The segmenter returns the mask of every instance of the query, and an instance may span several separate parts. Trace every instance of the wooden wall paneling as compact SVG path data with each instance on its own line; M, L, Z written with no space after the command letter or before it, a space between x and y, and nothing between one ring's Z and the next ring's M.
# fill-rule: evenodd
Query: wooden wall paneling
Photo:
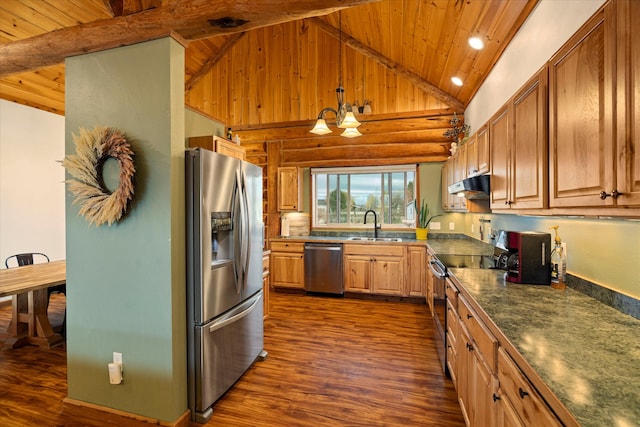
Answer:
M297 29L300 42L297 47L299 51L299 57L298 79L301 83L298 85L297 102L297 107L300 113L299 117L306 117L315 118L323 107L318 104L317 99L317 83L321 75L318 70L319 49L326 47L318 44L317 29L306 20L299 23Z
M284 55L271 56L271 53L268 57L269 61L267 69L269 86L268 85L267 90L272 100L272 104L265 107L270 110L269 122L274 122L279 117L283 117L289 113L287 111L290 107L290 88L283 83L288 80L289 76L285 74L285 60ZM270 33L267 39L269 41L268 48L274 50L271 52L279 52L286 36L285 30L289 25L281 25L269 29Z

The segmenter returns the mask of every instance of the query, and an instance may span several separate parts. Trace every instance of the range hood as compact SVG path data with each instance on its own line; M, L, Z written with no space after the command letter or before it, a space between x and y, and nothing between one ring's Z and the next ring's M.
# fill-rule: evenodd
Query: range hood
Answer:
M470 177L449 186L447 191L451 194L461 195L468 199L488 199L490 190L490 175L480 175L478 176Z

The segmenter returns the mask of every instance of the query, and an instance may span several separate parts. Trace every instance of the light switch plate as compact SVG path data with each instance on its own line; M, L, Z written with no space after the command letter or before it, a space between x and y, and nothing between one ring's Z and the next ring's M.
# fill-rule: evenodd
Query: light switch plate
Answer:
M431 222L429 228L432 230L440 230L441 228L441 223L439 222Z

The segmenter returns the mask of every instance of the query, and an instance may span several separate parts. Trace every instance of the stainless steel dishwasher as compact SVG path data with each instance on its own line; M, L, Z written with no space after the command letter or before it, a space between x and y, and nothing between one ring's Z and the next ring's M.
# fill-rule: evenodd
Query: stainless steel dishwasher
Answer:
M304 266L305 288L307 292L313 292L344 295L343 271L342 244L334 243L306 242L305 246L304 257Z

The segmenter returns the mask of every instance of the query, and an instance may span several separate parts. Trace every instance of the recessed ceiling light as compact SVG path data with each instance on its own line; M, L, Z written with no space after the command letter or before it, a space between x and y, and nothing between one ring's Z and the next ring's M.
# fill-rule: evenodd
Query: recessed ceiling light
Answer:
M468 39L468 42L471 47L477 50L479 50L483 49L484 45L484 43L480 37L472 37Z
M461 86L463 85L463 81L458 77L452 77L451 80L456 86Z

